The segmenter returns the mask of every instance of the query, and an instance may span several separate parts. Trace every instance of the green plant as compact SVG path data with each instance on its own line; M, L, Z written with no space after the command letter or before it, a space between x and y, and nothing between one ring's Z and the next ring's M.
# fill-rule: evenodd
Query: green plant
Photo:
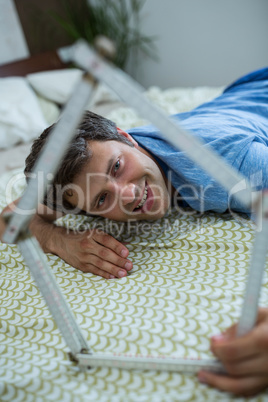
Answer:
M52 16L68 34L71 39L76 40L83 37L88 43L93 44L97 35L104 35L111 39L115 44L117 51L114 63L121 68L124 69L131 53L136 53L141 52L149 57L156 59L156 52L154 44L156 38L140 34L140 24L141 10L146 0L87 0L79 1L74 4L71 0L62 0L62 7L63 15L53 12Z

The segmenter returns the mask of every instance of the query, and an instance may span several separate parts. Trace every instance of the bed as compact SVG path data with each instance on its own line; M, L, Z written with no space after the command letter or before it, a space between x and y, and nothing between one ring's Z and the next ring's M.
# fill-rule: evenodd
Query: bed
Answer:
M255 226L245 215L237 215L206 213L201 216L186 214L180 216L173 211L168 220L164 219L150 226L147 232L140 233L138 225L132 224L130 231L126 223L120 226L118 240L127 242L134 268L126 278L108 280L76 270L54 255L46 254L47 261L92 350L98 352L109 352L151 355L162 355L192 358L212 358L209 348L209 336L219 333L237 320L240 314ZM208 387L199 383L194 375L153 371L132 371L102 368L80 373L68 357L68 350L29 271L15 245L0 244L1 317L0 326L0 401L168 401L216 401L244 400ZM0 209L20 195L25 187L23 172L24 160L29 151L32 141L42 129L56 120L81 74L80 70L60 65L55 66L47 65L45 71L37 72L38 68L11 70L16 78L8 76L7 65L0 81L2 97L0 108L1 171L0 186ZM169 114L186 111L220 94L224 88L174 88L162 91L158 86L147 89L145 95ZM99 85L88 106L93 111L112 119L123 129L138 126L145 123L137 113L124 104L105 86ZM85 223L90 226L103 225L102 219L77 216L67 216L59 221L60 224L73 228ZM259 304L268 306L268 283L265 275ZM264 392L251 401L267 401L268 393ZM108 226L107 231L111 233L112 228Z

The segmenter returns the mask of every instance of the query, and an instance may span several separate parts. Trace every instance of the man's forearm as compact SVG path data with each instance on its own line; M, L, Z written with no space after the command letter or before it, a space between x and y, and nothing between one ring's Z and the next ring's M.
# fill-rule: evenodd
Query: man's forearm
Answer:
M62 238L66 233L66 229L55 225L52 221L48 221L39 215L35 215L30 224L29 228L31 232L37 239L41 247L45 253L50 253L58 255L58 248L60 247L59 242L60 244Z
M132 262L127 258L129 253L128 249L122 244L111 236L97 229L89 229L82 232L73 231L56 225L54 222L63 215L58 212L51 210L45 206L40 204L38 207L38 212L33 218L30 223L29 228L31 232L37 239L44 252L54 254L60 257L68 264L84 272L89 272L107 279L120 278L127 275L127 272L131 270L133 266ZM13 210L18 200L10 205L3 211L8 212ZM2 220L0 215L0 236L2 230L4 233L4 220Z

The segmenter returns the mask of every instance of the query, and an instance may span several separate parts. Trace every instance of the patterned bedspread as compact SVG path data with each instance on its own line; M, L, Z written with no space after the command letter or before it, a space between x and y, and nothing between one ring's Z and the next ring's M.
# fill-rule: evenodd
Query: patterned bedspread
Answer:
M254 233L253 224L244 216L217 215L210 213L200 216L192 214L179 214L172 210L169 217L156 224L147 223L146 230L137 224L117 226L109 225L103 220L69 216L63 219L59 224L82 228L86 225L99 225L129 244L130 255L135 267L126 278L108 280L76 270L54 255L47 255L47 261L92 350L98 352L110 352L152 355L161 355L194 358L212 358L209 348L209 338L229 326L239 318ZM0 244L0 401L116 401L218 401L243 400L200 384L194 375L153 371L142 372L102 368L80 373L68 357L68 350L29 271L15 245ZM22 193L24 183L18 170L2 176L0 186L0 206ZM260 305L268 305L268 292L267 279L265 275L260 301ZM268 401L268 392L250 400L255 401Z

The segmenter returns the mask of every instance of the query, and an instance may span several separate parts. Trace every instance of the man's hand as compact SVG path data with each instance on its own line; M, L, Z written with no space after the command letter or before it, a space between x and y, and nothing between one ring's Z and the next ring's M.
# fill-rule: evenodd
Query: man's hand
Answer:
M260 308L256 325L249 333L236 339L237 323L222 334L211 338L211 349L214 354L223 364L228 374L226 375L218 375L204 371L200 371L198 375L200 382L208 384L221 390L244 396L251 396L265 389L268 385L268 309Z
M61 257L66 262L76 268L84 272L89 272L103 277L107 279L112 279L116 277L120 278L126 276L128 271L132 270L132 262L127 259L129 252L127 248L111 236L98 229L87 230L82 234L78 234L69 230L67 233L65 228L54 228L55 231L52 240L48 242L49 246L46 250Z

